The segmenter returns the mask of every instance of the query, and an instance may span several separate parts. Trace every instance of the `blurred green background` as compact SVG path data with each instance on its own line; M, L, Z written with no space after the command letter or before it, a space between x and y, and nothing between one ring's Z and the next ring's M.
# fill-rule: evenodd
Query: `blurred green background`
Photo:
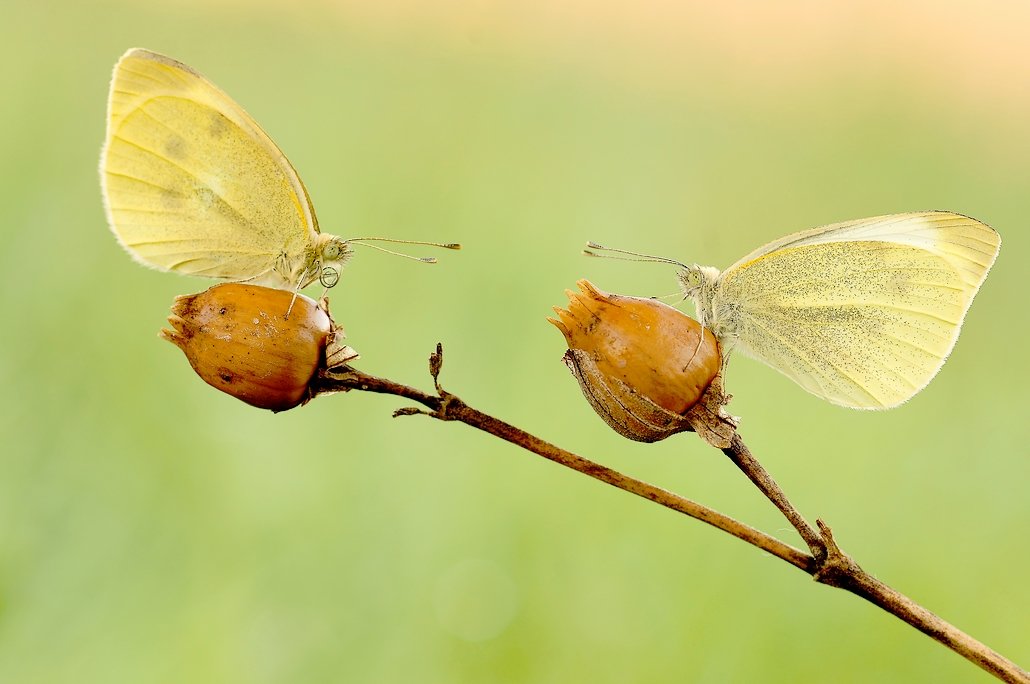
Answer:
M238 100L283 148L307 182L326 233L461 241L467 248L429 268L364 249L349 265L332 301L365 370L428 388L426 358L438 340L446 347L443 383L470 403L575 451L683 494L799 544L787 526L723 456L687 434L650 446L626 442L594 416L560 359L564 340L544 319L579 277L626 294L664 295L677 289L671 269L586 259L578 255L585 239L723 267L755 247L788 232L845 219L930 207L958 211L986 220L1004 236L1002 255L972 308L959 343L939 377L909 404L888 413L854 412L824 404L757 362L738 360L729 377L743 436L808 517L823 517L864 568L1018 662L1030 666L1030 496L1026 292L1030 166L1030 5L1007 2L726 3L362 2L15 2L0 32L0 225L2 436L0 463L0 682L821 682L990 681L988 676L887 614L724 535L459 425L389 415L403 400L361 394L332 396L280 415L253 409L202 384L177 350L157 338L174 295L204 290L211 282L147 270L130 261L105 225L96 171L111 67L127 47L144 46L190 63Z

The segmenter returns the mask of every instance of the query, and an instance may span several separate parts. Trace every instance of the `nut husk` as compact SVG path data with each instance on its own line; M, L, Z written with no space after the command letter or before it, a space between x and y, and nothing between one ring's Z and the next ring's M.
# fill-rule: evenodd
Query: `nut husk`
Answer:
M718 375L720 368L720 352L715 336L696 321L678 310L656 300L610 294L599 289L585 279L577 282L581 292L565 291L570 301L567 311L555 306L558 319L548 318L564 335L569 347L563 359L579 383L583 393L597 413L619 434L636 441L654 442L679 432L697 429L695 408ZM719 414L722 398L720 393L714 405L703 404L706 414Z
M201 293L176 297L168 320L174 330L163 329L159 335L181 349L198 375L210 385L256 407L282 412L307 402L311 397L310 384L319 368L345 363L358 357L354 350L342 344L343 332L331 319L325 299L321 305L308 297L283 290L240 283L227 283L215 286Z

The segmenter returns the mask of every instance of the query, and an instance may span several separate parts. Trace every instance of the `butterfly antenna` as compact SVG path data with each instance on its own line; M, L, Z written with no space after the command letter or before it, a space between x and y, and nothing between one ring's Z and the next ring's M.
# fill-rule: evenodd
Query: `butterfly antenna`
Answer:
M689 268L684 264L675 260L664 257L650 255L614 248L606 247L592 241L587 243L587 249L584 249L582 253L587 256L599 258L605 258L628 261L661 263L673 265L686 269ZM609 254L605 254L601 252L609 252Z
M360 238L352 238L345 241L350 244L359 244L389 254L406 258L424 263L437 263L436 257L420 257L406 254L368 243L375 241L378 242L385 242L395 244L406 244L438 247L446 249L457 250L461 249L460 243L445 243L373 237L364 237Z

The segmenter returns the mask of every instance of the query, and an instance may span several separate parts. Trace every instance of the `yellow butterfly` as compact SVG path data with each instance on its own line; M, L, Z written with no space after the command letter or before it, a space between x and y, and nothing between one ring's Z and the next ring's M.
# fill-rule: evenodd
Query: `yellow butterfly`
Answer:
M694 301L700 322L711 330L721 342L724 364L731 350L738 349L780 371L808 391L835 404L860 409L888 409L903 403L924 388L939 370L955 344L966 312L999 252L1001 238L994 229L974 219L950 212L928 211L875 217L829 225L786 236L750 253L724 271L588 244L591 248L627 254L679 266L678 277L684 296Z
M188 274L248 282L297 291L318 279L328 288L336 284L340 269L352 252L351 243L381 238L344 239L320 233L312 202L302 181L284 154L250 116L224 92L184 63L137 47L126 52L116 64L110 90L106 138L101 155L101 182L109 224L120 242L136 260L151 267ZM460 245L387 240L457 249Z

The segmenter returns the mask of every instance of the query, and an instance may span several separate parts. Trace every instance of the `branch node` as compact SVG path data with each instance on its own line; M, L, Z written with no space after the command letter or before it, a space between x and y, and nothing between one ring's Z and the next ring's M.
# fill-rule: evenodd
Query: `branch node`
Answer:
M460 415L451 415L451 411L459 407L464 406L463 402L456 396L439 388L441 402L439 408L433 412L433 416L443 421L456 420L461 420Z
M853 559L840 549L833 536L832 529L820 518L816 522L819 529L825 551L818 568L812 575L816 581L827 585L842 588L846 587L864 572L861 568Z

